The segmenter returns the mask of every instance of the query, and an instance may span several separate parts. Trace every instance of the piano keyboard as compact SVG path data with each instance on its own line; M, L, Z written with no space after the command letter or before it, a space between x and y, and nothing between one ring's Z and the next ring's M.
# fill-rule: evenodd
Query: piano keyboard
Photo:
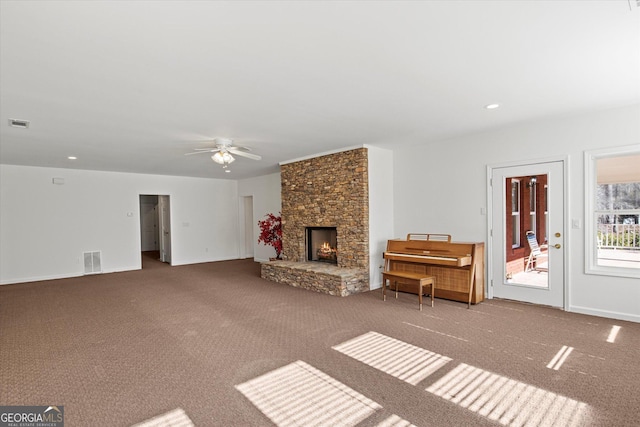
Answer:
M414 259L417 261L432 261L433 264L443 264L461 266L469 265L471 262L471 256L453 257L449 256L429 255L418 255L402 253L384 252L384 258L387 259L399 260L406 259Z
M387 255L398 256L414 258L426 259L445 260L452 261L456 261L460 258L456 257L437 256L429 255L414 255L410 254L398 253L385 252L385 256Z

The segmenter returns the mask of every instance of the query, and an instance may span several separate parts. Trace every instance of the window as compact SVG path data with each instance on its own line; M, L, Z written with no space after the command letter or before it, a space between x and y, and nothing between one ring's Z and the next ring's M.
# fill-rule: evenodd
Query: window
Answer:
M585 152L585 197L586 207L585 211L586 273L630 277L640 277L640 149L636 146Z
M520 247L520 236L521 232L520 221L520 181L515 179L511 180L511 193L512 215L512 247L516 248Z

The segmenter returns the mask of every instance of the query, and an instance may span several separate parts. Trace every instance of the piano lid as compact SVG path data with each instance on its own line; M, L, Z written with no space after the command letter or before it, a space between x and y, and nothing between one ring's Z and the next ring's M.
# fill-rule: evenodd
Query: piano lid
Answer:
M384 252L384 259L395 261L400 261L424 264L433 264L460 267L471 265L472 261L472 255L466 255L454 256L419 254L415 254L395 252Z

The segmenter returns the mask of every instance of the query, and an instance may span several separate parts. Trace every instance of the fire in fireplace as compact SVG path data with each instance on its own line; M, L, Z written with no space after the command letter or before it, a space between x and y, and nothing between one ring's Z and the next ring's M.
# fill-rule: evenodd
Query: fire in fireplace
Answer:
M324 262L335 264L337 264L337 231L336 227L307 227L307 260L311 261Z

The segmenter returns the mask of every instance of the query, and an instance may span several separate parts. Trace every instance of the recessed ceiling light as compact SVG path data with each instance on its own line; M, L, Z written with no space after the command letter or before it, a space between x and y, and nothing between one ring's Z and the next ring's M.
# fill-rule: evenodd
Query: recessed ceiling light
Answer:
M71 160L75 160L78 158L75 156L68 156L68 159Z
M486 110L487 109L495 109L500 107L500 104L494 103L495 104L491 104L485 105Z
M232 171L230 169L226 169L225 172L225 173L229 173Z

